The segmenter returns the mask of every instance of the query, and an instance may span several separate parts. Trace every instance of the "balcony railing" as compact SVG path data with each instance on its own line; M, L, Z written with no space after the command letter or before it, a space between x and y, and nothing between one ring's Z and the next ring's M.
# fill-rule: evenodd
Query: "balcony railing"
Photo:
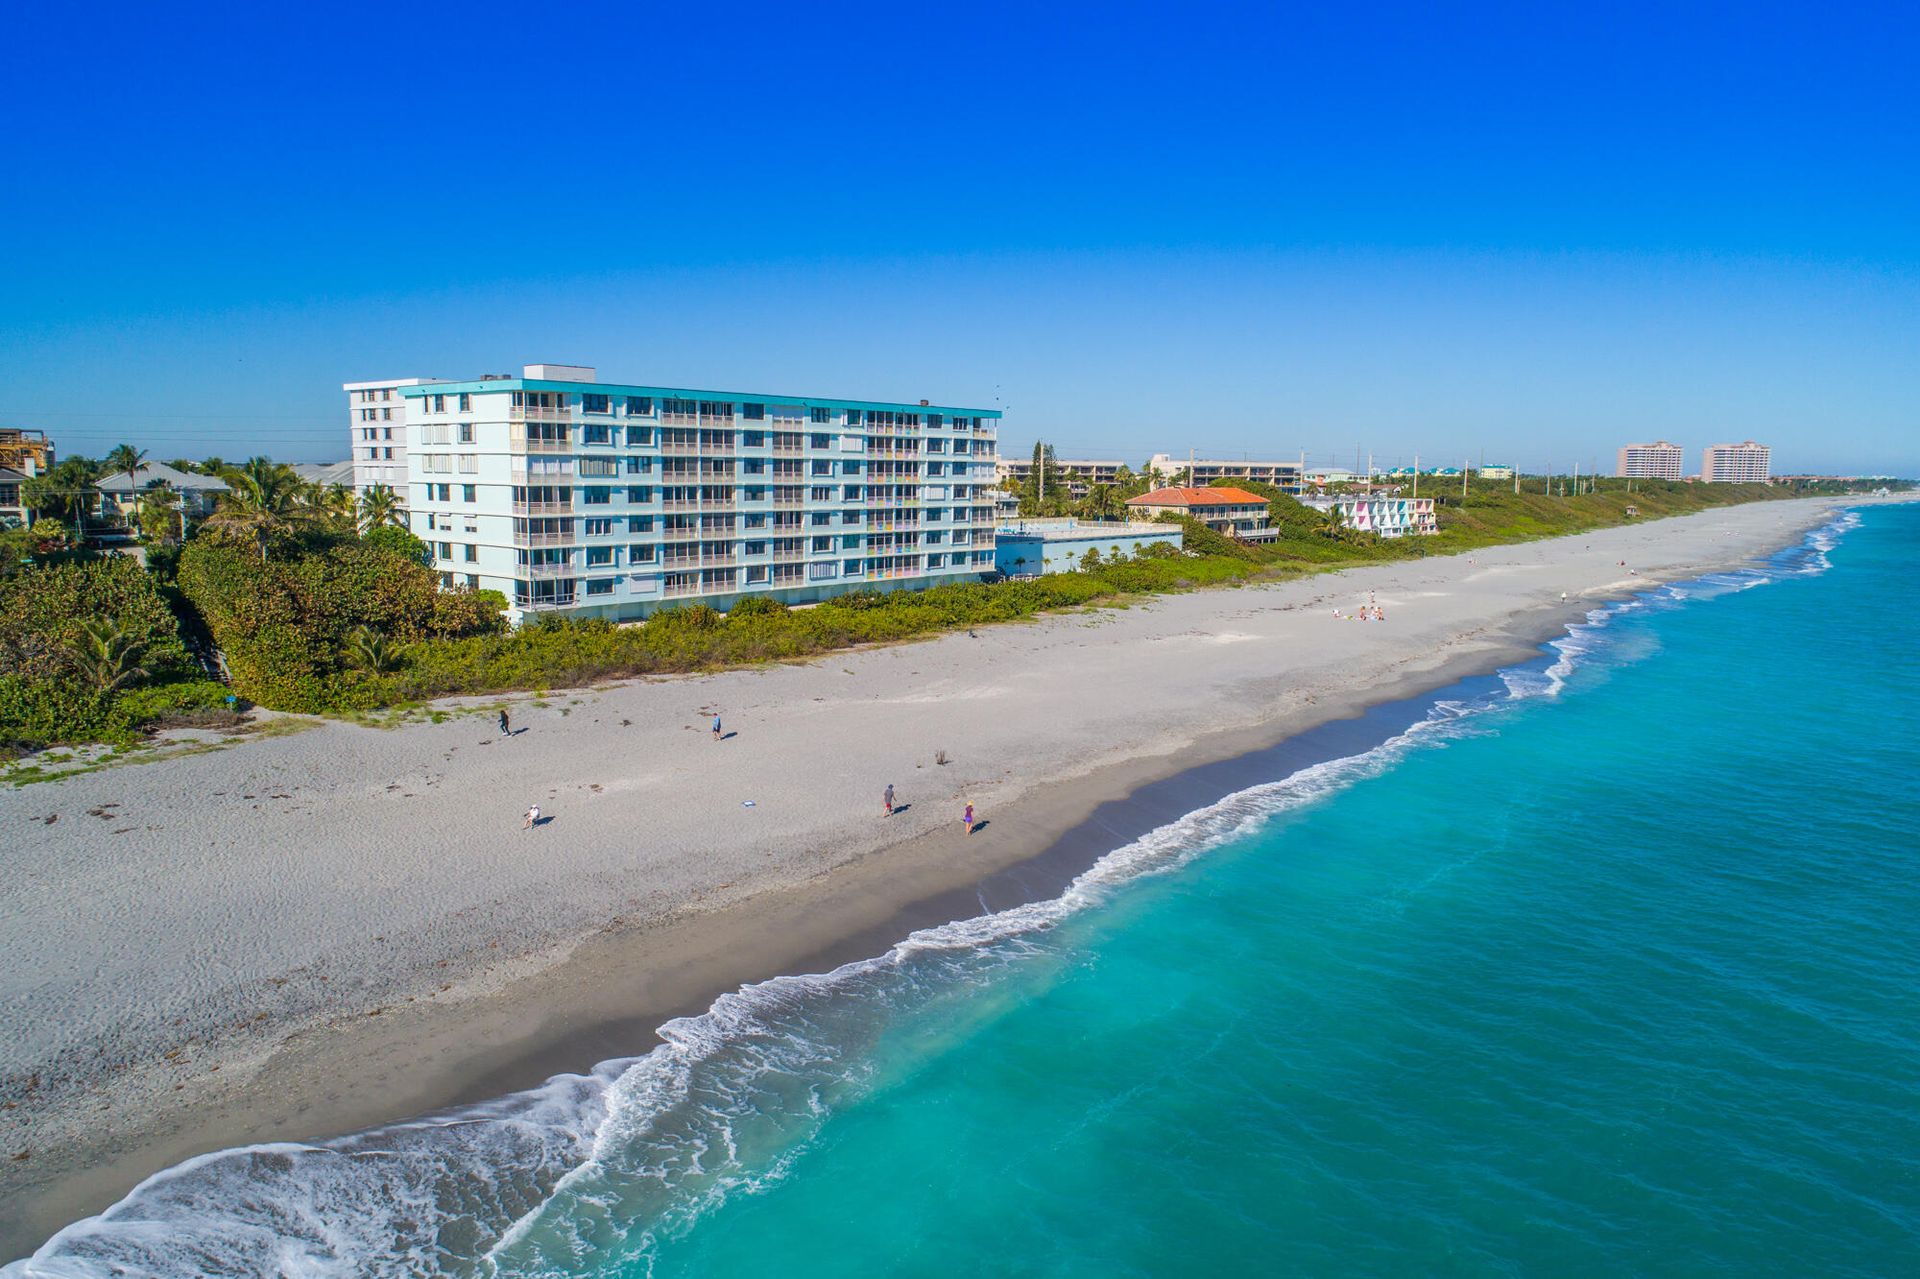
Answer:
M571 515L574 511L572 501L541 501L513 502L512 507L512 514L519 516L544 516Z
M529 407L508 407L508 422L558 422L563 423L572 421L571 409L566 407L555 408Z
M517 546L528 547L538 547L572 545L576 540L576 533L542 533L520 532L514 535L514 541Z
M516 566L515 577L528 580L540 580L560 578L572 576L576 570L571 563L558 563L554 564L525 564Z
M549 454L570 452L573 446L570 437L556 438L529 434L523 430L509 430L509 447L511 451L526 453Z

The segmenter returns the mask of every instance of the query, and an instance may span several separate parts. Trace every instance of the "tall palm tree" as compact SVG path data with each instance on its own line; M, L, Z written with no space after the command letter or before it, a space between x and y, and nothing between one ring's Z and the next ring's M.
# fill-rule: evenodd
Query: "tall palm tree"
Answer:
M1337 539L1341 537L1344 527L1344 523L1341 510L1336 504L1326 508L1324 525L1322 531L1329 538Z
M302 482L290 467L256 456L242 467L225 472L231 490L222 497L218 508L204 523L204 528L251 538L265 563L271 542L315 521L315 513L301 499Z
M86 512L88 505L98 499L97 481L100 471L95 463L83 457L72 457L58 463L45 473L31 477L22 486L22 504L37 515L74 522L77 543L84 543Z
M145 643L126 633L111 620L104 618L88 618L81 623L81 631L74 644L74 655L81 674L102 695L111 694L148 676L149 671L138 663L146 648Z
M1119 520L1124 515L1124 505L1116 487L1104 484L1094 484L1079 505L1079 514L1084 518L1103 521Z
M393 489L383 484L377 484L368 488L360 497L358 513L359 528L362 535L382 526L391 525L405 528L406 520L397 495Z
M101 468L103 475L126 475L128 482L128 506L132 505L136 496L135 487L137 473L147 457L147 451L122 443L110 451L102 461Z

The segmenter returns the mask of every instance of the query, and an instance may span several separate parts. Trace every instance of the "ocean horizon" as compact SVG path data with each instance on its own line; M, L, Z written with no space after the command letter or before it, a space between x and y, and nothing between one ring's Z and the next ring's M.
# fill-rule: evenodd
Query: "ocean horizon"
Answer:
M1907 636L1920 506L1848 512L1775 557L1598 608L1533 661L1426 700L1416 721L1369 748L1276 775L1112 849L1058 897L922 930L873 959L749 986L661 1029L661 1047L486 1104L322 1143L283 1143L209 1155L167 1171L0 1275L211 1274L596 1276L1167 1273L1889 1275L1920 1257L1920 1042L1910 1000L1920 969L1912 856L1920 765L1920 671Z

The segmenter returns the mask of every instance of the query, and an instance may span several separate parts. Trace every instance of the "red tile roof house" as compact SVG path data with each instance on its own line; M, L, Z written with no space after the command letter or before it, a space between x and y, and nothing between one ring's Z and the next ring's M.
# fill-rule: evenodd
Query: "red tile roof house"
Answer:
M1169 487L1155 490L1128 501L1129 510L1147 519L1166 513L1189 516L1225 535L1251 542L1267 542L1277 539L1279 531L1270 525L1267 499L1236 488L1204 487Z

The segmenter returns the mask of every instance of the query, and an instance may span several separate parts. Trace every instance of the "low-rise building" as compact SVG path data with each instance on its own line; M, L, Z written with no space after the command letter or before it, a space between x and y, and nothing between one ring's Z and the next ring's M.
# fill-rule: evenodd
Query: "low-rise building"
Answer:
M345 461L326 463L292 463L291 468L297 476L305 482L329 488L337 484L354 487L356 475L356 462L349 458Z
M1678 481L1682 478L1684 452L1681 446L1664 441L1629 444L1618 449L1616 464L1616 476L1623 478L1652 478Z
M1229 487L1202 487L1186 486L1162 488L1129 500L1127 504L1131 512L1150 518L1165 514L1188 516L1225 535L1251 542L1267 542L1278 538L1278 531L1271 526L1267 500L1255 494Z
M1272 485L1292 494L1302 490L1302 463L1296 459L1271 460L1185 459L1158 452L1149 459L1148 467L1163 484L1188 471L1188 486L1207 486L1218 480L1243 480Z
M55 461L54 446L41 430L25 428L0 428L0 526L18 526L29 522L23 496L25 482L52 469Z
M1077 569L1089 550L1094 551L1109 560L1117 553L1136 557L1145 548L1160 543L1180 550L1185 531L1176 524L1127 521L1096 521L1060 518L1023 520L1000 524L996 531L995 570L1012 578Z
M1098 485L1112 485L1118 481L1119 473L1127 464L1119 459L1054 459L1045 463L1045 483L1049 493L1063 489L1075 500L1083 499L1091 487ZM997 482L1003 484L1010 479L1023 487L1031 481L1036 469L1032 457L1022 458L1000 458L996 463L995 476Z
M1361 532L1370 532L1384 538L1431 535L1438 532L1434 499L1381 494L1355 494L1357 495L1308 497L1301 499L1302 504L1319 511L1338 510L1342 526Z
M106 522L132 528L140 498L148 489L164 485L180 495L184 518L194 522L211 513L220 495L229 491L230 486L217 477L181 471L164 463L146 462L136 469L131 477L123 472L103 474L94 484L100 496L98 515Z
M1729 443L1709 445L1703 451L1701 480L1710 483L1767 483L1770 475L1770 446L1749 440L1738 444Z
M1476 471L1476 477L1485 480L1512 480L1515 476L1515 468L1509 465L1499 464L1482 464Z

